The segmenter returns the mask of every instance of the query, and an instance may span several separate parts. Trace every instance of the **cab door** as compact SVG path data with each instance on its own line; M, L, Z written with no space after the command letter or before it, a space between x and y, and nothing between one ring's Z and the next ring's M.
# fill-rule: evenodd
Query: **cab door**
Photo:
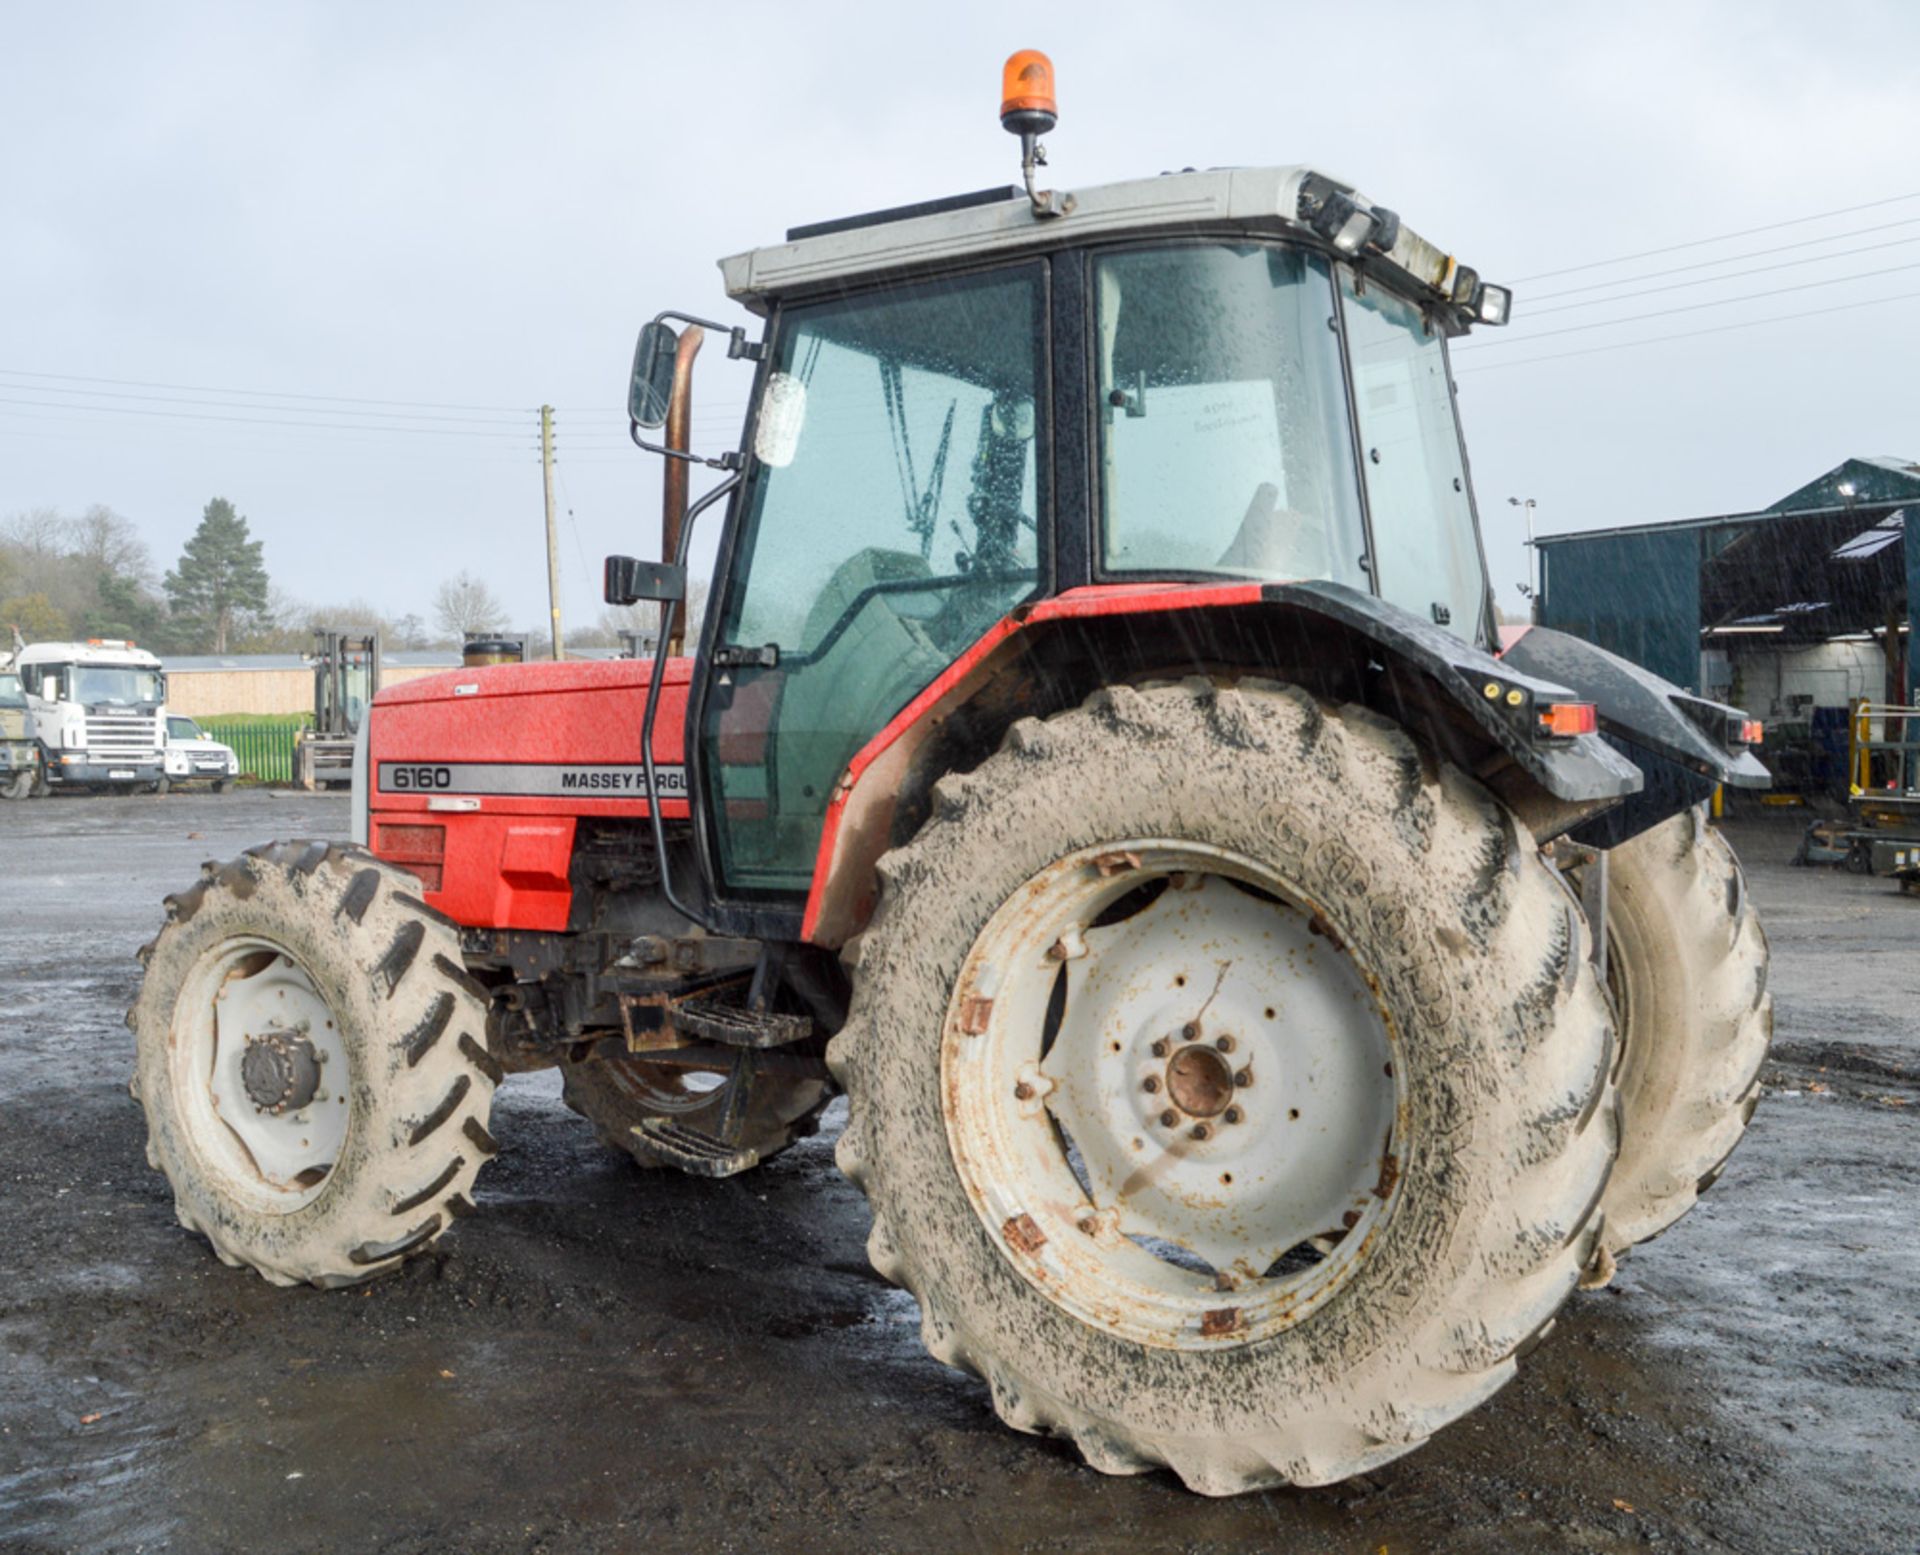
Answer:
M698 727L693 779L701 792L707 869L722 902L794 903L808 890L833 785L860 748L1012 608L1045 590L1051 494L1046 260L1034 260L976 273L898 284L781 309L760 394L801 402L799 438L780 465L751 459L723 543L692 713Z

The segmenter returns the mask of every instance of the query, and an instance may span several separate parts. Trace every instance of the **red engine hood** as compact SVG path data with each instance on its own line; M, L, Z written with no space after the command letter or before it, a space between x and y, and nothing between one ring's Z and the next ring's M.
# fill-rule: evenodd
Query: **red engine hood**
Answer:
M388 688L376 698L369 749L372 809L450 809L529 814L646 814L639 745L652 661L617 660L503 665L461 669ZM693 661L680 657L667 663L652 749L667 814L684 813L683 724ZM432 800L477 799L478 805L432 804Z
M377 697L369 735L370 839L374 852L417 875L427 903L469 927L554 931L567 927L571 905L570 860L580 817L645 817L647 788L639 748L652 662L621 659L467 668L394 686ZM663 815L686 815L682 737L692 661L682 658L668 661L653 743Z

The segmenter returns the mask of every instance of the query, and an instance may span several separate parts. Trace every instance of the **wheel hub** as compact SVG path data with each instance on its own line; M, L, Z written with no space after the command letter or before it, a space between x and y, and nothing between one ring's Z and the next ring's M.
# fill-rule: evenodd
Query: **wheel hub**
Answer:
M320 1082L320 1057L305 1032L276 1030L246 1037L241 1064L242 1086L257 1111L278 1114L304 1109L316 1097Z
M1180 1348L1252 1341L1302 1320L1352 1274L1395 1201L1405 1147L1394 1031L1371 977L1343 936L1324 933L1322 912L1259 862L1195 843L1138 840L1060 859L1008 900L978 937L957 981L942 1050L948 1133L961 1178L982 1219L1026 1278L1082 1320L1147 1343Z
M1168 1096L1175 1107L1193 1119L1212 1119L1228 1111L1235 1092L1234 1073L1228 1062L1216 1048L1191 1041L1178 1049L1167 1062L1165 1083Z
M238 936L210 948L194 965L177 999L172 1063L193 1149L226 1193L262 1213L291 1213L313 1200L323 1188L345 1142L353 1114L351 1065L336 1013L305 965L284 946L256 936Z

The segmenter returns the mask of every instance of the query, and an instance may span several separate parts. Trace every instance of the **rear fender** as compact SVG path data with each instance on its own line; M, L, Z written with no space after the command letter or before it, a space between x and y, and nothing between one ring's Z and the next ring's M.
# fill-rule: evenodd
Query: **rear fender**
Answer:
M1549 628L1529 627L1502 653L1501 664L1572 687L1581 700L1594 702L1603 737L1643 772L1642 789L1619 806L1572 829L1572 839L1590 846L1612 848L1708 797L1717 784L1746 789L1769 788L1772 776L1748 747L1730 737L1746 716L1739 709L1702 699L1623 658L1582 639Z
M1615 805L1641 786L1640 769L1596 735L1541 743L1528 734L1536 706L1579 699L1566 686L1494 657L1395 606L1334 583L1095 586L1036 602L1001 621L855 755L830 801L803 925L803 938L832 948L858 932L872 909L879 856L911 837L929 814L931 787L946 772L970 770L993 753L1014 721L1075 707L1103 686L1198 674L1222 679L1255 676L1297 685L1331 701L1361 703L1402 725L1429 752L1473 774L1497 794L1541 842Z

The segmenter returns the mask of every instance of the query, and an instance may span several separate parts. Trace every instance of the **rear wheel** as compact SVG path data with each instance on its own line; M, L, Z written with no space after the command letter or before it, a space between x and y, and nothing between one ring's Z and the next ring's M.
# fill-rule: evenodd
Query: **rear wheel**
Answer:
M1609 1017L1573 906L1508 812L1461 773L1427 760L1395 725L1284 687L1193 683L1103 692L1078 711L1016 725L997 757L936 787L934 818L881 864L880 904L855 946L853 1009L828 1054L852 1104L838 1159L873 1206L872 1261L919 1298L930 1351L987 1378L997 1412L1017 1429L1070 1435L1093 1466L1118 1474L1166 1464L1204 1493L1341 1479L1401 1455L1496 1391L1599 1251L1599 1200L1616 1143Z
M563 1066L563 1100L592 1125L602 1143L647 1168L680 1166L684 1163L651 1148L634 1127L650 1118L666 1119L699 1135L722 1137L736 1082L726 1073L670 1067L629 1056L598 1056ZM729 1146L754 1153L760 1163L817 1131L818 1117L833 1094L825 1080L758 1073L744 1098L744 1110Z
M462 968L456 929L412 895L418 882L357 850L318 842L270 844L223 866L207 865L200 883L167 902L168 922L142 954L147 971L128 1021L136 1036L135 1092L149 1119L148 1160L172 1182L180 1223L206 1235L223 1262L251 1267L275 1284L343 1285L367 1279L423 1249L471 1207L473 1178L496 1148L485 1126L499 1069L482 1047L487 999Z
M1608 853L1609 983L1618 1008L1622 1041L1619 1082L1623 1123L1621 1152L1605 1197L1607 1245L1613 1253L1652 1238L1681 1218L1719 1175L1756 1109L1771 1031L1772 1001L1767 989L1768 948L1736 857L1726 839L1693 808Z

